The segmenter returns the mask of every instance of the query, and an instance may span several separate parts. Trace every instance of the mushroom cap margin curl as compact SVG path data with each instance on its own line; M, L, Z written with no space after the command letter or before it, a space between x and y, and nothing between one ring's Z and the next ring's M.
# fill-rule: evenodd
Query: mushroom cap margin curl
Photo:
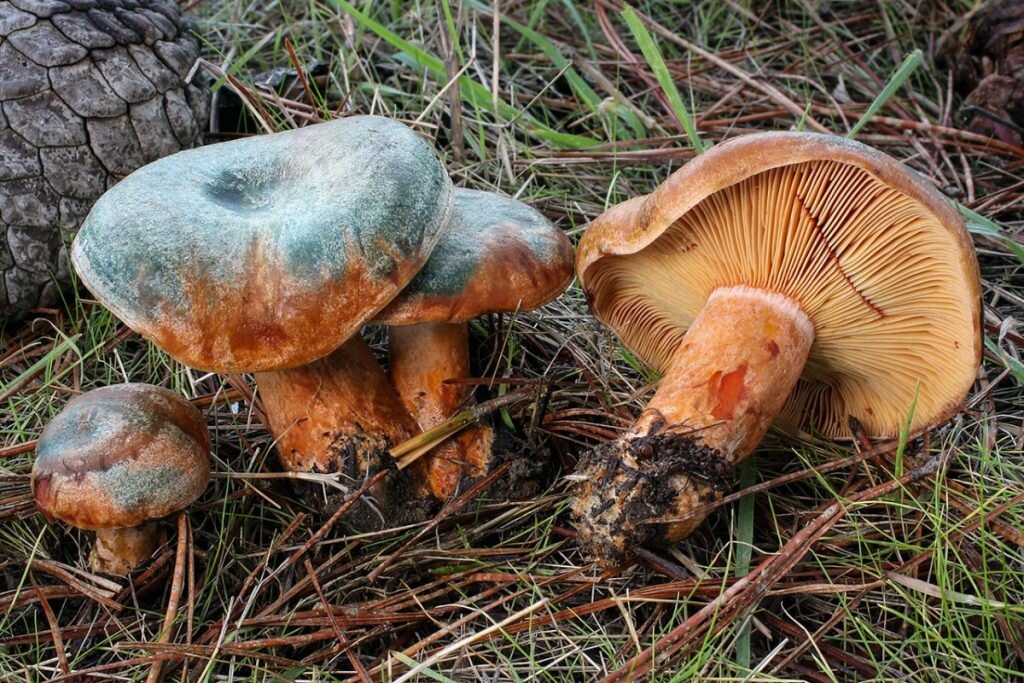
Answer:
M210 476L210 438L203 415L188 401L167 389L144 384L120 384L96 389L72 399L45 428L38 442L32 474L32 490L40 511L49 518L55 518L79 528L92 530L131 527L169 515L191 504L204 491Z
M452 184L433 149L404 124L376 116L356 116L280 133L243 139L181 152L145 166L122 180L96 203L72 246L72 261L81 278L98 299L128 325L190 367L220 372L264 371L296 367L332 352L403 288L422 267L451 216Z
M805 370L779 417L782 423L836 437L849 437L848 416L856 416L871 436L895 436L916 400L911 429L927 427L955 413L974 380L981 357L980 279L972 242L953 204L909 168L881 152L847 139L814 133L753 133L721 144L676 171L652 193L614 206L591 223L577 250L576 270L595 315L615 331L628 348L653 367L662 372L709 293L722 286L747 285L778 292L795 300L814 323L816 335Z

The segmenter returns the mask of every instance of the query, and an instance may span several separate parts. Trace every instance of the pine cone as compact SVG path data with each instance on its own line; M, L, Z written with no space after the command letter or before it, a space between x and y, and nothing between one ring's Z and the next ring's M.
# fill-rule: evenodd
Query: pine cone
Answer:
M0 323L31 308L55 304L59 287L71 279L65 247L96 199L117 180L146 163L200 143L209 108L209 93L205 87L184 82L200 51L191 24L183 19L174 0L0 0Z

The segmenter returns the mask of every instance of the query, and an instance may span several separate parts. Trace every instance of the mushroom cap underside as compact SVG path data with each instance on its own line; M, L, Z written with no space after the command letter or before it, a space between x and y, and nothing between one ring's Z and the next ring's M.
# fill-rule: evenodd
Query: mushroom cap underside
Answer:
M588 228L577 253L577 273L595 314L639 357L662 372L709 294L720 287L743 285L779 292L797 302L815 325L815 338L805 370L780 415L781 422L834 437L849 437L848 417L855 416L873 436L894 436L913 408L912 430L934 424L955 412L972 384L981 355L979 270L971 241L960 216L948 200L909 169L883 153L847 139L808 133L759 133L720 144L676 172L652 193L611 208Z
M71 400L48 424L39 439L32 475L33 493L41 513L84 529L123 528L166 516L190 504L204 491L210 475L210 440L204 417L187 400L168 390L146 384L119 384L90 391Z
M573 250L568 238L538 211L521 202L489 192L459 188L455 190L452 220L425 266L413 279L375 318L374 322L391 325L399 325L429 322L464 322L488 312L507 312L532 310L549 302L565 290L573 276Z
M433 149L407 126L378 116L357 116L276 134L243 139L182 152L143 167L111 188L95 205L72 246L72 263L89 289L122 320L188 366L220 372L275 370L300 365L330 353L396 295L422 267L451 216L452 184Z

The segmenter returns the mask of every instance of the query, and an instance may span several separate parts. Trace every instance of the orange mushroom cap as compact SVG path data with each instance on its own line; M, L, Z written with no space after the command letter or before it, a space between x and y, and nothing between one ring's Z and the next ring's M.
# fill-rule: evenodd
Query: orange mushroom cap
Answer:
M219 372L252 372L293 368L327 355L350 337L409 282L426 261L451 215L452 185L434 150L406 125L382 117L356 116L274 134L241 139L181 152L144 166L118 183L95 204L72 245L72 261L79 276L100 301L128 325L188 366Z
M809 133L762 133L740 137L717 146L677 171L652 193L614 206L591 224L577 250L577 272L594 314L617 333L630 350L662 372L709 295L718 288L743 285L781 293L797 303L814 325L815 337L805 369L779 417L783 422L834 437L849 436L848 416L856 416L871 436L894 436L917 397L911 428L924 428L945 419L959 407L973 381L981 358L980 279L972 242L953 204L911 170L882 152L848 139Z
M455 190L451 221L423 269L375 318L373 322L389 325L403 325L430 322L461 323L488 312L529 311L548 303L564 291L572 279L573 250L568 238L535 209L523 203L494 193L460 188Z

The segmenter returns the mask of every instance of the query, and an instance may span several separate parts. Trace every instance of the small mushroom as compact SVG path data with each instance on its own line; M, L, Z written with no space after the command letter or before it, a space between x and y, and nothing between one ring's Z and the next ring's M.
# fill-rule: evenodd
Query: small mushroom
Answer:
M204 491L210 476L210 439L204 418L189 402L168 390L145 384L122 384L96 389L72 399L45 428L38 442L31 480L32 490L38 509L50 521L58 519L78 528L96 531L96 541L88 560L93 571L125 576L153 553L161 538L155 521L187 507Z
M97 202L73 244L72 261L81 278L98 299L134 329L189 366L223 373L254 372L281 461L288 470L326 472L360 469L387 444L404 439L416 428L411 418L392 408L401 405L381 368L366 363L369 352L357 332L408 283L425 262L451 216L452 184L432 148L404 124L376 116L357 116L290 131L229 142L180 153L145 166L120 182Z
M593 311L634 353L664 375L645 411L619 440L596 448L581 459L574 510L583 544L604 563L621 561L638 545L671 543L688 535L703 520L702 506L720 497L732 479L733 464L750 454L774 420L832 437L848 437L848 417L856 417L871 436L892 437L909 418L911 430L938 424L956 412L973 382L981 354L979 272L970 237L952 204L912 171L881 152L849 140L807 133L768 133L745 136L719 145L676 172L652 193L612 207L589 226L577 253L577 272Z
M569 240L538 211L518 201L488 192L456 189L452 221L426 265L400 294L375 317L375 322L390 325L389 363L392 382L421 430L428 430L455 414L469 399L469 386L445 381L470 377L467 321L488 312L528 311L547 303L564 291L572 278L573 251ZM426 487L438 500L447 500L456 492L463 477L478 477L488 473L494 453L494 432L489 426L472 426L416 462L414 479L426 483Z

